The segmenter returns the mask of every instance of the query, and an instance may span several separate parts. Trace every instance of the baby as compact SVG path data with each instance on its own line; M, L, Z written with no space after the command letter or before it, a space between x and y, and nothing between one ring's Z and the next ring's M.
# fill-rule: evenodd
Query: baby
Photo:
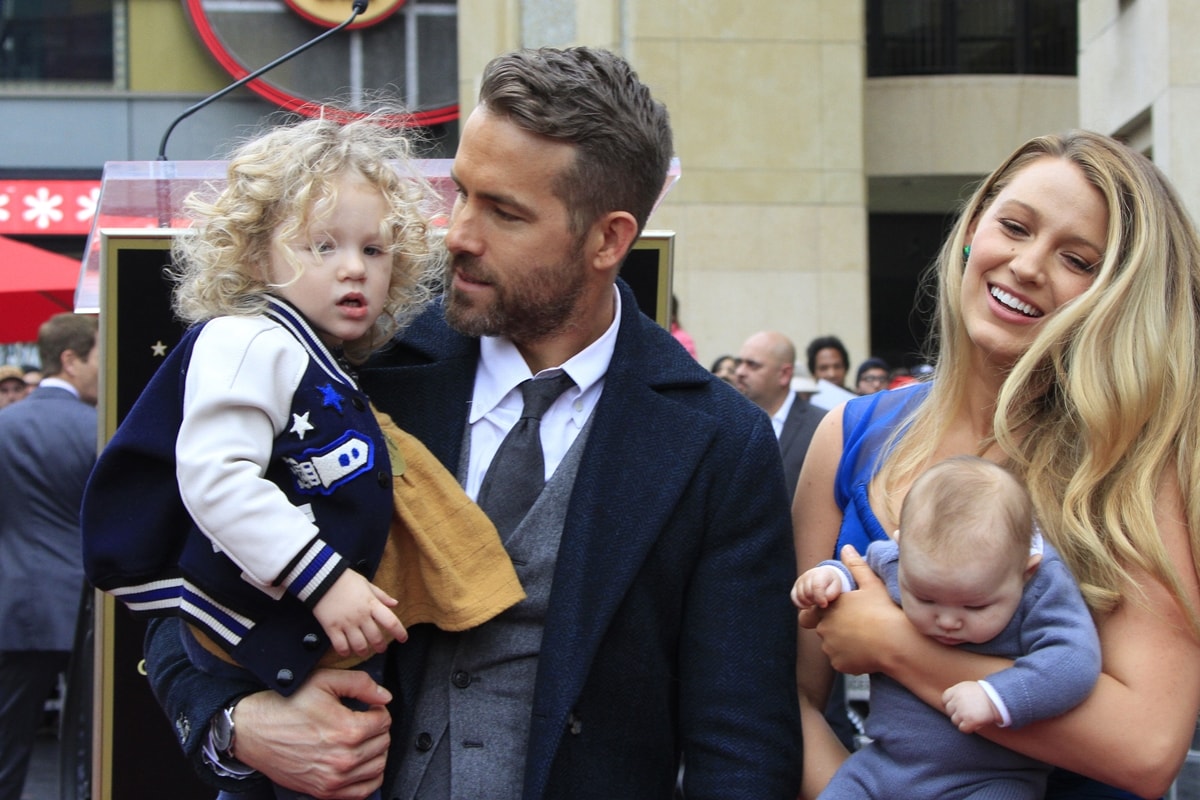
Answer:
M876 541L867 548L866 559L917 630L943 644L1014 659L1013 665L982 680L957 683L943 693L944 715L940 715L886 675L872 675L867 734L873 740L844 763L819 798L905 797L1042 798L1050 766L1010 751L979 736L961 736L989 725L1017 727L1067 711L1089 695L1100 673L1100 649L1096 630L1075 580L1059 556L1037 531L1028 492L1008 470L981 458L962 456L940 462L920 476L906 496L895 540ZM855 587L846 567L831 560L803 573L793 587L792 600L799 608L824 607Z

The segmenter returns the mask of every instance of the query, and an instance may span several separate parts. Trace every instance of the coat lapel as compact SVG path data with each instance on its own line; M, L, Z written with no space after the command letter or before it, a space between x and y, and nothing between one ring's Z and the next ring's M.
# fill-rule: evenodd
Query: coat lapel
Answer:
M558 556L539 662L525 797L539 797L568 717L585 683L592 660L615 613L687 487L701 457L715 435L719 421L666 397L664 390L703 386L706 374L660 327L639 313L632 294L622 285L622 321L618 340L573 489Z

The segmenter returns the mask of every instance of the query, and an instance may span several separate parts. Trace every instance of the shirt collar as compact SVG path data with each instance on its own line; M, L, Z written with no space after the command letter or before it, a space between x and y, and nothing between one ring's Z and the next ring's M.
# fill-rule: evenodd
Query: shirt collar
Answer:
M796 396L794 392L789 391L780 407L772 417L772 422L777 438L781 437L782 431L788 415L795 401Z
M45 377L39 382L38 387L53 388L58 388L67 391L77 398L81 397L75 386L65 380L55 377Z
M480 337L480 361L477 370L469 421L473 424L491 411L523 381L533 376L528 366L512 341L504 337ZM600 337L559 366L542 372L566 372L576 384L569 392L581 394L603 379L613 356L621 315L621 296L614 285L613 290L615 312L613 321Z

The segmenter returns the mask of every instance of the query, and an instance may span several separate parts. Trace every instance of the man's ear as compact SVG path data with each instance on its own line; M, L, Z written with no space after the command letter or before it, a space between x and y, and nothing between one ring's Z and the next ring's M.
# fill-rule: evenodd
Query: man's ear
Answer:
M61 372L65 375L73 377L79 362L83 360L73 349L68 348L62 351L60 357Z
M591 253L590 265L594 268L602 271L612 270L618 268L633 244L638 232L638 223L631 213L623 211L612 211L604 215L593 224L588 236Z

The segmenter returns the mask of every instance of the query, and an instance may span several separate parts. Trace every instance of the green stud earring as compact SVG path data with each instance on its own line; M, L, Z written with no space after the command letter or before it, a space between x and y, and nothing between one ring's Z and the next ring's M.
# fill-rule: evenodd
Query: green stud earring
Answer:
M963 260L965 264L969 258L971 248L969 244L963 247Z

